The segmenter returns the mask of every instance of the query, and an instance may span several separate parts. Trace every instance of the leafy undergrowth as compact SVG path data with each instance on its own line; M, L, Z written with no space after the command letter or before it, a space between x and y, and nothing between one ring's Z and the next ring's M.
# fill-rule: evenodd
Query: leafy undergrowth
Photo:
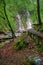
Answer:
M42 52L43 52L43 43L38 43L34 46L36 46L37 51Z
M22 40L20 40L20 42L19 40L15 46L15 49L16 47L19 51L20 50L27 47L28 43Z

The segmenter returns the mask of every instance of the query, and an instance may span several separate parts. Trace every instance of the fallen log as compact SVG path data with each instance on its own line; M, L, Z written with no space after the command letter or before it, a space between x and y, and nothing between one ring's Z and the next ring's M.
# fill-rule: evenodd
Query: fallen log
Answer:
M43 38L43 33L37 31L33 29L28 29L30 30L25 30L21 32L24 33L28 32L32 34L37 36L38 37ZM16 38L16 35L15 37L13 36L14 37L4 38L0 39L0 42L7 40ZM19 30L18 34L20 32Z
M39 32L34 29L31 29L27 30L27 32L28 32L41 38L43 38L43 33ZM25 33L26 31L22 31Z
M10 39L14 39L10 37L8 38L2 38L1 37L0 42L3 42Z
M37 30L31 29L27 31L33 34L38 36L39 37L43 38L43 33L39 32L35 31Z
M3 42L7 40L12 40L17 37L15 36L11 37L5 37L0 39L0 42Z

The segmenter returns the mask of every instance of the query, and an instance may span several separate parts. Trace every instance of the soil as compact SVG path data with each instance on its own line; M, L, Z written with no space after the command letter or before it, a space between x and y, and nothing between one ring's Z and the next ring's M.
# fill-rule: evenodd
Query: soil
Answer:
M18 50L14 48L13 49L14 41L11 41L11 42L5 45L1 48L0 49L0 65L27 65L26 61L25 60L26 57L33 56L33 55L36 56L41 56L39 57L43 58L43 52L41 53L36 50L34 46L35 43L33 41L29 42L28 47L26 48L21 49L23 50Z

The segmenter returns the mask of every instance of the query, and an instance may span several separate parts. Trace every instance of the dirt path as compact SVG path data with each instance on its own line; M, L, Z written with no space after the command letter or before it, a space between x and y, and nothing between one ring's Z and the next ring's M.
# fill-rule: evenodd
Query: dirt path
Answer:
M7 44L2 48L0 50L0 65L26 65L25 60L25 58L31 55L38 56L42 56L43 58L43 53L38 53L34 47L34 42L30 42L30 46L29 44L28 47L23 49L19 51L15 49L12 47L14 43L13 41ZM31 49L30 50L30 48L31 48Z

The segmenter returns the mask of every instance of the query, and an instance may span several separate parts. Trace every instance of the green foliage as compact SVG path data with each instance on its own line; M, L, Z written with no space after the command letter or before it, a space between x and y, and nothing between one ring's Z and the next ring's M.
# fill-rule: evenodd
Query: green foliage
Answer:
M36 46L35 44L37 51L42 52L43 52L43 46L41 45L43 45L41 42L37 43L36 42Z
M37 1L35 0L5 0L6 6L6 10L8 18L13 29L13 31L16 27L15 19L12 17L15 17L18 13L19 12L22 10L25 10L30 12L30 17L34 23L37 23L38 19L37 18ZM3 5L3 0L0 0L0 24L1 22L0 26L0 30L5 30L6 31L10 30L10 29L7 22L3 8L4 4ZM43 21L43 6L42 8L43 4L43 1L41 0L40 3L40 8L42 23ZM22 20L25 25L24 21L26 21L26 18L24 17L22 17Z
M18 40L18 41L15 46L16 49L20 50L26 47L27 47L28 44L26 44L28 43L22 40Z
M36 43L35 46L37 50L37 51L42 52L43 52L43 39L38 37L34 35L31 35L32 40Z

